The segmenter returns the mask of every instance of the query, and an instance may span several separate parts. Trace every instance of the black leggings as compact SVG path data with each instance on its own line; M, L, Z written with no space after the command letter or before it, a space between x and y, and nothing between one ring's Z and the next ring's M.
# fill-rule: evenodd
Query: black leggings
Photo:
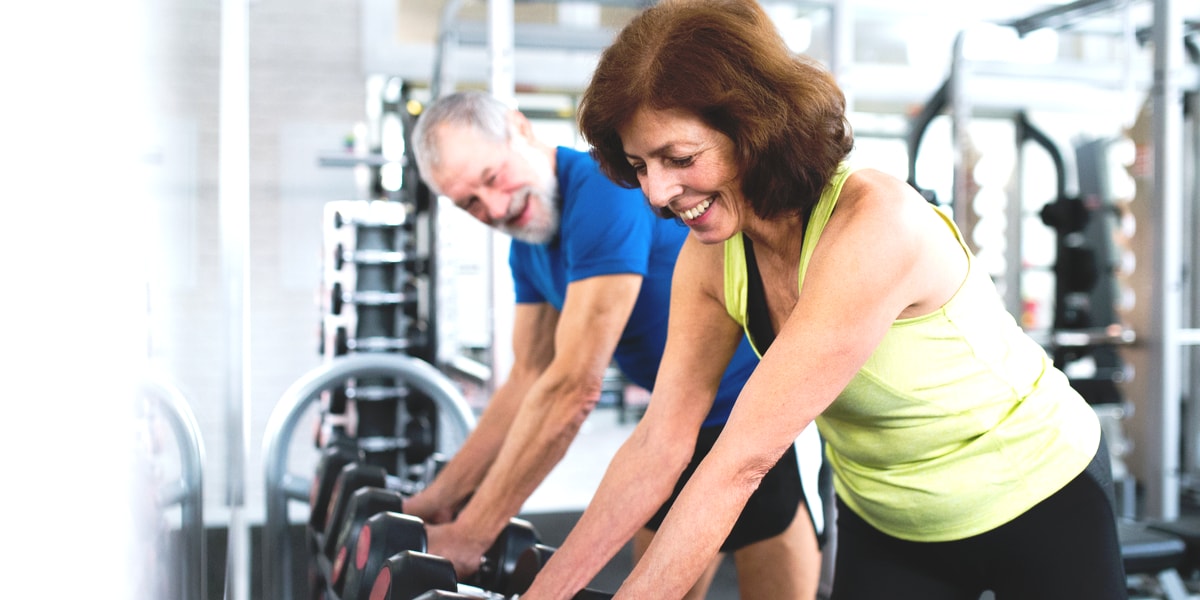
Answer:
M837 552L832 600L977 600L984 590L992 590L998 600L1062 600L1066 599L1125 600L1128 596L1111 495L1111 471L1103 441L1091 466L1062 489L1012 521L993 530L963 540L929 543L900 540L876 530L838 499Z

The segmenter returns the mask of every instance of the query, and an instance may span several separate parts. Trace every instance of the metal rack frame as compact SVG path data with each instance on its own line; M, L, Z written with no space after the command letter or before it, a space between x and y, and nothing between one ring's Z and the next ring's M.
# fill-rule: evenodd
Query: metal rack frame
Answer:
M165 485L159 490L157 499L160 506L167 507L176 505L180 506L182 551L180 584L185 600L207 600L206 550L203 514L203 476L204 450L199 426L186 398L176 386L160 376L150 376L143 380L141 387L143 394L155 401L159 413L166 416L177 444L181 463L180 478Z
M289 501L307 501L312 478L288 472L288 456L294 432L310 405L319 398L320 392L354 377L391 377L405 381L433 399L438 408L442 423L462 436L454 444L441 438L445 447L458 448L475 425L475 416L458 390L442 373L425 361L402 354L362 353L342 356L313 369L297 380L284 392L271 415L264 437L265 496L266 512L263 530L263 575L264 597L270 600L289 600L295 597L291 583L292 567L288 510Z
M1138 328L1137 352L1144 353L1144 363L1155 366L1155 372L1139 374L1136 385L1144 398L1137 416L1142 423L1143 452L1138 470L1145 485L1144 513L1149 518L1170 520L1179 517L1180 485L1181 400L1183 396L1182 349L1200 344L1200 329L1184 327L1182 317L1186 270L1182 249L1185 200L1183 196L1183 92L1185 81L1197 86L1197 75L1184 69L1185 31L1181 0L1153 0L1153 24L1150 30L1154 48L1152 85L1154 174L1153 217L1137 234L1153 239L1152 252L1141 259L1138 269L1149 269L1153 276L1145 293L1148 322ZM969 73L963 53L963 35L956 39L950 79L934 98L949 96L955 151L960 158L966 142L966 125L971 113L971 100L965 90ZM1129 3L1122 0L1079 0L1008 23L1023 34L1041 27L1065 28L1096 14L1124 7ZM953 201L956 221L963 211L964 191L969 175L967 166L960 160L955 164ZM1019 247L1019 232L1010 232L1009 247Z

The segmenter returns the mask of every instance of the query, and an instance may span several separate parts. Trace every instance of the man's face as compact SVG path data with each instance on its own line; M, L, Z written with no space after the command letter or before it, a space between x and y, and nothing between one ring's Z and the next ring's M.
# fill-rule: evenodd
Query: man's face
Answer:
M496 143L484 140L473 129L445 124L437 132L441 161L433 170L430 181L458 206L485 224L528 243L543 244L552 240L558 231L559 217L556 201L557 183L548 155L534 147L519 133L513 132L510 143Z

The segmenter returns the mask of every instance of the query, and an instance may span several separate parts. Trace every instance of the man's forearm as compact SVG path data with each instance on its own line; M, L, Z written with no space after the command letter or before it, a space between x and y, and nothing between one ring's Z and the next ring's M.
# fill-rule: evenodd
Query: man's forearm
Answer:
M542 381L530 393L523 403L496 459L473 497L457 519L458 530L477 539L493 539L508 521L519 512L524 503L562 458L598 399L598 389L579 388L569 389Z
M436 478L424 492L440 506L458 506L477 489L495 460L509 432L522 399L530 386L512 377L498 389L473 430L450 462L446 464Z

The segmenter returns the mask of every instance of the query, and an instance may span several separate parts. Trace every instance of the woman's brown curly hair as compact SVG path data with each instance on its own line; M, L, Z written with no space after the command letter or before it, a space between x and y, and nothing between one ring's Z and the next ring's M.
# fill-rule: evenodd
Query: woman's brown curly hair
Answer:
M845 117L845 97L830 74L812 60L790 52L775 27L756 0L665 0L635 17L604 53L581 100L578 124L606 176L627 187L639 187L637 175L627 161L618 132L641 107L658 110L679 109L693 114L732 139L744 196L754 212L763 219L788 214L807 214L837 167L853 148L853 136Z

